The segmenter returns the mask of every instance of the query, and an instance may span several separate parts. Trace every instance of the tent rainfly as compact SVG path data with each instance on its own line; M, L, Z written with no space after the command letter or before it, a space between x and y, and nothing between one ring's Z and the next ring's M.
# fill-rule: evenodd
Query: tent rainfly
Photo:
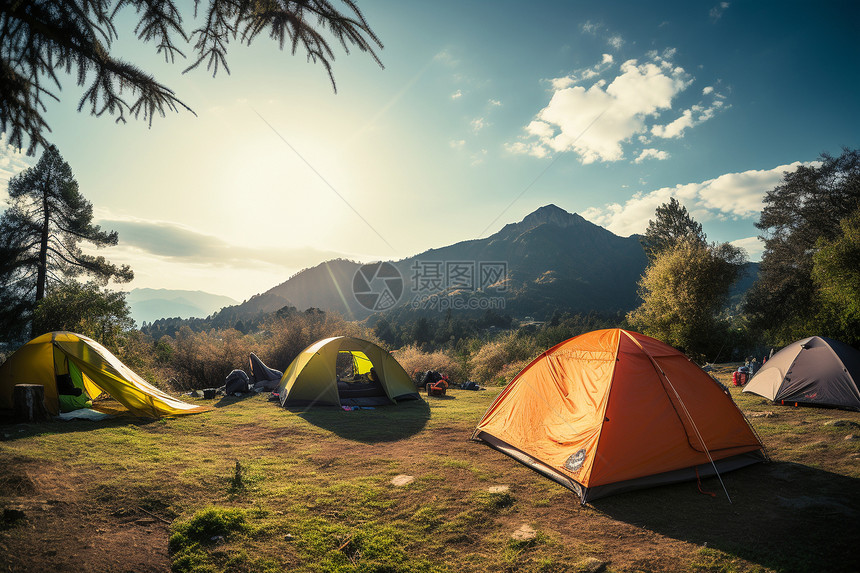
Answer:
M678 350L650 337L618 328L585 333L550 348L525 367L506 387L480 420L473 436L577 493L582 503L624 491L689 480L739 468L764 459L763 446L731 398L719 384Z
M48 411L57 416L67 397L58 381L66 380L69 388L79 388L83 400L95 398L105 392L122 404L136 416L158 418L207 411L208 407L189 404L173 397L148 383L97 342L85 336L69 332L51 332L38 337L25 344L9 357L0 367L0 408L12 408L13 390L16 384L38 384L44 386L45 404Z
M369 406L395 403L402 400L420 399L416 386L400 364L385 350L373 343L356 338L340 336L320 340L306 348L297 356L285 371L278 388L281 405L348 405Z
M860 380L860 351L839 341L823 337L815 336L794 342L773 355L752 378L743 391L757 394L778 403L833 407L860 411L860 392L857 385Z

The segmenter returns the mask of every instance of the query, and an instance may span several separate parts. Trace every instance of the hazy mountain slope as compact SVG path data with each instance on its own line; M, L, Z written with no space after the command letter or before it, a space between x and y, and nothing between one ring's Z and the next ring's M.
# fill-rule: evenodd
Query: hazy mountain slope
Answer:
M139 324L145 321L151 322L160 318L173 317L188 318L193 317L204 318L225 307L237 304L235 300L229 297L200 291L141 288L130 291L126 296L126 302L130 305L132 318Z

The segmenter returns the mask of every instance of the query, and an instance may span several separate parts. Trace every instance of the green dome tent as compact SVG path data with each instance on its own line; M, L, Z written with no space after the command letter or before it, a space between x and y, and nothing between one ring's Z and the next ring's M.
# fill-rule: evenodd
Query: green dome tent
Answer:
M373 343L353 337L333 337L318 341L303 350L287 368L280 382L278 392L282 406L301 405L371 406L395 403L403 400L420 399L416 386L400 364L385 350ZM349 367L347 375L338 372L338 360Z

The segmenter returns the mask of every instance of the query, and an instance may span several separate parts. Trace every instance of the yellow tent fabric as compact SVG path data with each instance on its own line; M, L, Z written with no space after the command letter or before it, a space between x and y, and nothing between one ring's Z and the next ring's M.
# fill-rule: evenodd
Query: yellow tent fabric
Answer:
M367 373L373 366L385 395L381 397L383 402L392 403L400 400L420 399L416 387L409 376L402 367L387 351L368 341L350 337L334 337L320 340L303 350L293 361L285 371L280 383L278 391L282 405L305 405L309 404L330 405L341 405L342 399L338 386L336 367L336 360L340 352L348 352L352 354L356 373Z
M353 362L353 366L355 374L363 375L368 373L373 366L372 362L362 351L346 351L351 355Z
M20 348L0 366L0 407L12 408L13 389L16 384L39 384L44 386L46 409L56 415L59 411L59 404L56 380L56 375L69 373L69 363L80 371L86 393L93 399L104 391L138 416L158 418L207 411L209 407L192 405L177 399L153 386L130 369L99 343L85 336L69 332L51 332L35 338Z

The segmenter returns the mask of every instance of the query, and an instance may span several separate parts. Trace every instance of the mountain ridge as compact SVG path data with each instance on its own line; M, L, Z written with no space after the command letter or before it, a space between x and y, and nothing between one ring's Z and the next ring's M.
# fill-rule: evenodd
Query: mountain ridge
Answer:
M399 272L403 284L398 305L415 305L423 300L451 301L455 298L492 299L502 303L506 313L547 315L556 310L614 312L630 310L637 305L636 284L647 263L638 236L620 237L580 216L550 204L533 211L518 222L507 224L497 232L483 239L472 239L428 250L408 258L385 262ZM353 279L363 263L342 259L334 259L298 272L286 281L228 310L230 315L239 318L275 311L285 306L293 306L300 310L312 307L338 312L350 319L363 319L375 313L361 305L353 294ZM430 280L421 271L439 271L443 275L458 265L460 273L472 277L471 285L464 282L453 284L450 276L437 276L432 288L417 288ZM492 285L482 283L479 272L494 264L504 267L504 279ZM375 288L384 288L377 278Z

